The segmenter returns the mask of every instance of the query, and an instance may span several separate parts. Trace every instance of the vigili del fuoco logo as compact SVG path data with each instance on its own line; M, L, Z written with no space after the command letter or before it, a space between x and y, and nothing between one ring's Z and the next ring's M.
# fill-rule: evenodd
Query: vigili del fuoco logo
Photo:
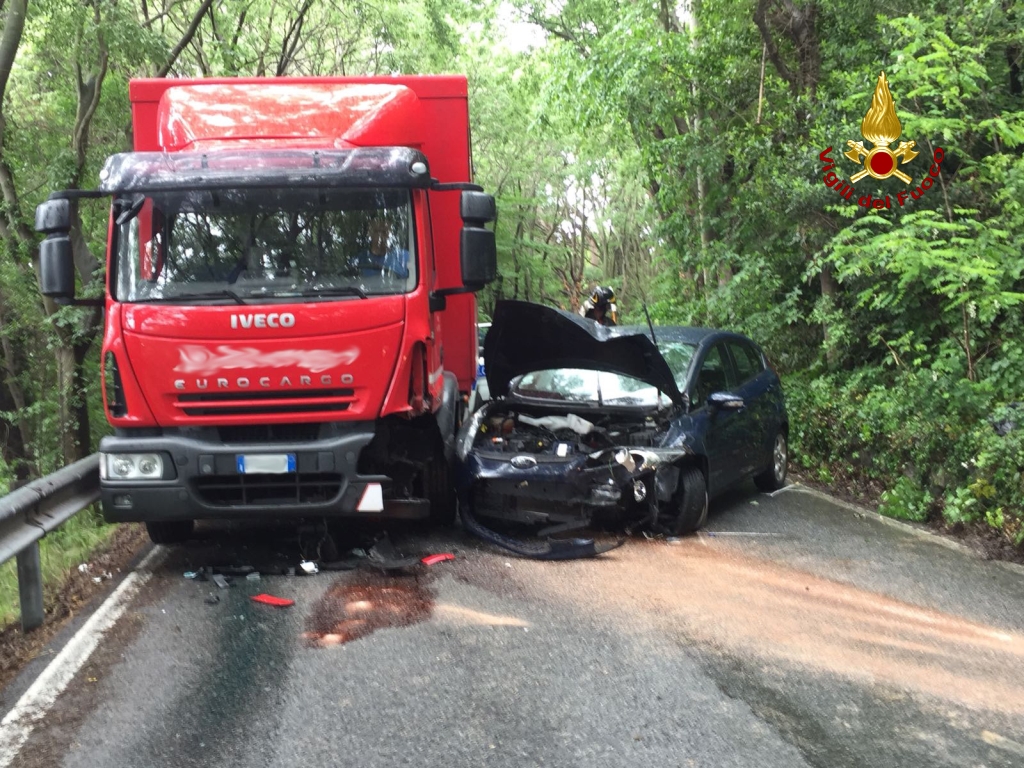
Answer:
M939 173L944 154L942 148L935 148L932 164L917 186L913 185L913 177L900 168L919 156L915 141L901 141L894 150L890 146L900 138L902 130L885 73L880 72L871 104L861 124L861 132L865 140L874 146L867 149L862 141L846 141L849 148L843 155L863 168L851 175L848 182L835 173L835 161L831 158L832 146L820 153L819 158L823 164L823 183L834 190L845 200L853 200L855 183L868 176L880 181L894 177L911 187L895 193L897 202L901 207L910 198L919 199L931 188ZM858 205L867 208L892 208L889 194L883 199L873 199L869 193L858 198Z

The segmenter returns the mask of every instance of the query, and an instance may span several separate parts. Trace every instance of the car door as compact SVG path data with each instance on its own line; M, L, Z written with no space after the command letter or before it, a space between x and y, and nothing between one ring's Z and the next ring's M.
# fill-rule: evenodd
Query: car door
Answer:
M763 375L766 371L759 353L745 339L731 339L724 344L732 360L737 382L734 392L743 398L746 407L739 414L743 430L737 430L737 436L740 442L737 449L737 460L742 468L742 474L751 475L764 468L770 439L774 438L774 423L769 389L771 382L767 376Z
M728 392L736 385L735 374L731 361L722 343L717 343L708 349L701 361L691 396L694 420L703 434L703 444L708 463L708 477L709 493L717 493L743 476L738 454L742 444L742 436L745 430L745 419L742 411L712 407L707 400L713 392Z

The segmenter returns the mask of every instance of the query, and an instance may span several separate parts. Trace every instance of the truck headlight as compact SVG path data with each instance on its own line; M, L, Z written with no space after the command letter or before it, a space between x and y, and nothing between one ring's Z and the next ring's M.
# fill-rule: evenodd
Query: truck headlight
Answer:
M160 454L150 453L143 454L102 454L100 463L101 479L106 480L160 480L164 478L165 459Z

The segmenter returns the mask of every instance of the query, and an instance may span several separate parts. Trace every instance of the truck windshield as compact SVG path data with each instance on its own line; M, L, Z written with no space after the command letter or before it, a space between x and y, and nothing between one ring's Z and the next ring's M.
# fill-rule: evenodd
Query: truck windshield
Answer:
M115 291L117 300L129 302L166 301L236 301L257 303L297 297L345 298L404 293L416 286L415 242L410 195L408 190L275 189L233 189L159 193L115 200L114 217L118 237Z

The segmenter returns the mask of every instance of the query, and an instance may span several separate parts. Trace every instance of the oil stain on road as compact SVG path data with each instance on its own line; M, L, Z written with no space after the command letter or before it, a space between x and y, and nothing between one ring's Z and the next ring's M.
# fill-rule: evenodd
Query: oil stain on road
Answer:
M308 647L330 647L363 638L379 629L411 626L429 619L432 615L434 599L429 589L413 577L395 577L361 574L356 582L343 578L330 587L317 602L306 620L303 640Z

